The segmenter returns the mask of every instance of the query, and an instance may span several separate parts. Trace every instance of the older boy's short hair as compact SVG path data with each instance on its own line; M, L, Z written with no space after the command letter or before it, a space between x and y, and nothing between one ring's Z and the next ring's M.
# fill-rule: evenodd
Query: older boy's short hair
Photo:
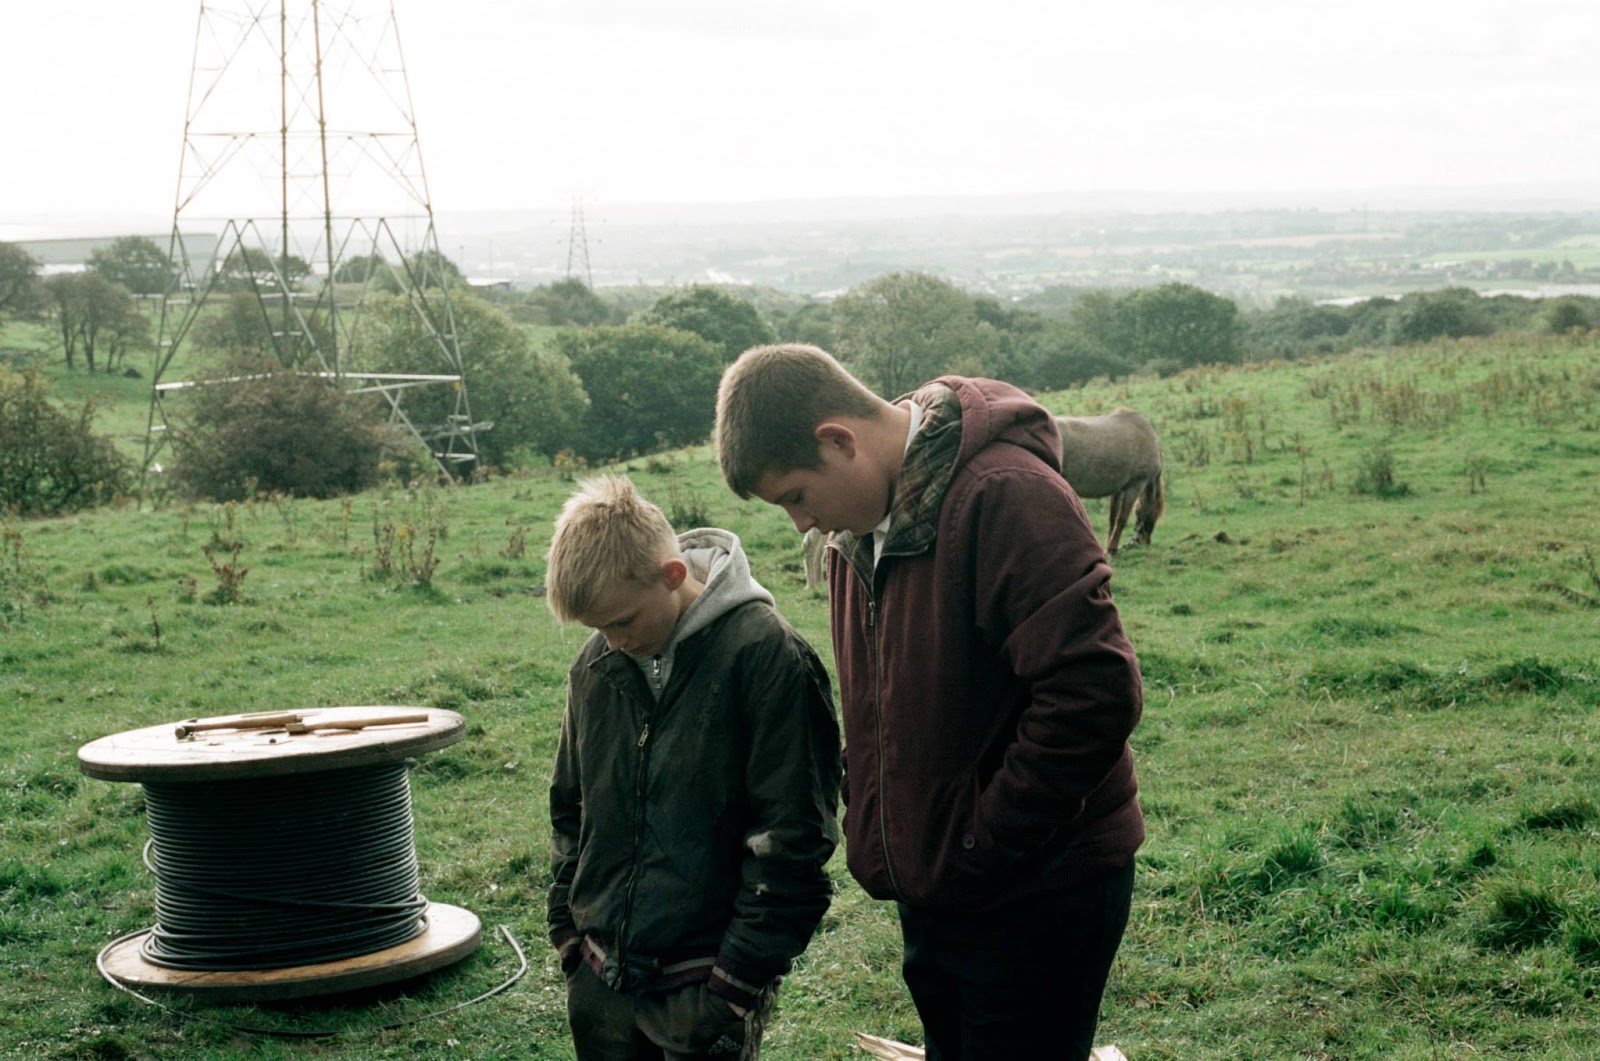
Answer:
M675 532L660 508L639 495L631 481L626 476L603 476L580 481L577 490L567 501L557 520L547 557L546 598L550 610L560 622L576 621L590 610L598 596L612 586L624 583L644 587L659 577L661 562L680 555Z
M718 460L728 486L742 499L751 497L759 480L769 472L781 475L795 469L815 469L822 462L814 431L818 424L835 415L875 418L881 414L883 401L847 371L833 356L813 345L787 343L748 348L725 372L718 389L715 432Z

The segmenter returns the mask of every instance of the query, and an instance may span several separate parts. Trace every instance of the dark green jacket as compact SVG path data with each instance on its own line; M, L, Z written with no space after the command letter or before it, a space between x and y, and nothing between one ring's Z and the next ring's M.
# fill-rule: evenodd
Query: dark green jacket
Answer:
M826 672L812 649L769 604L756 599L735 607L675 645L675 662L658 703L632 659L606 648L603 636L592 636L573 664L550 796L553 882L547 899L550 934L566 965L586 959L609 985L620 990L662 988L709 978L709 989L745 1006L805 948L831 898L831 885L823 867L837 844L836 808L841 769L838 726Z

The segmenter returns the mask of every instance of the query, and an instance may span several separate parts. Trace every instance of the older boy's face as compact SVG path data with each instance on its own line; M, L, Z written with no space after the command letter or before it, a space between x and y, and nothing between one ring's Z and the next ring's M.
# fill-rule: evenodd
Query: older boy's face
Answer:
M822 465L815 469L796 469L781 473L766 472L758 481L754 493L764 501L784 509L800 533L815 527L824 532L847 531L860 535L870 532L888 511L888 484L874 484L862 460L842 454L833 446L823 445L820 451Z
M658 655L666 645L679 617L679 601L663 579L642 587L629 583L611 586L596 596L594 606L577 618L582 624L599 632L605 637L608 647L638 656Z

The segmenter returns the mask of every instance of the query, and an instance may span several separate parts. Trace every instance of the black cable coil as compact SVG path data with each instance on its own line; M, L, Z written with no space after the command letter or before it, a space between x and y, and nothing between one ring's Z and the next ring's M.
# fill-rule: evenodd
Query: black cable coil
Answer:
M425 931L427 900L420 893L407 767L402 763L282 777L199 783L144 783L150 836L144 860L156 877L157 922L140 949L147 961L170 968L212 971L267 969L317 964L374 953L408 941Z

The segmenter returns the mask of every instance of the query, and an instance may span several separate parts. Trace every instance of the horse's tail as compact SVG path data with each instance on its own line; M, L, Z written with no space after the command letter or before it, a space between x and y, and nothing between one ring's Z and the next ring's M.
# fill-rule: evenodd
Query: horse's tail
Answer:
M1141 544L1149 544L1155 525L1164 512L1165 503L1164 488L1161 472L1159 467L1153 476L1147 481L1138 505L1135 541Z

